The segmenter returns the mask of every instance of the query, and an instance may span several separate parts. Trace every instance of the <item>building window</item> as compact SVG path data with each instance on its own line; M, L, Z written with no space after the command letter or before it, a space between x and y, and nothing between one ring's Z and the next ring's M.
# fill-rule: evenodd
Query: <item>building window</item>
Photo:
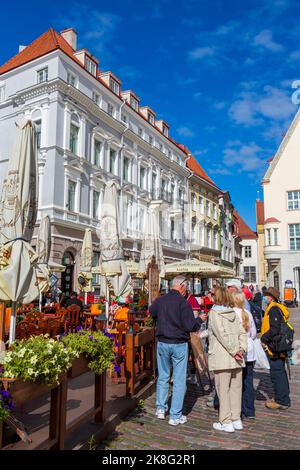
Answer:
M152 145L153 145L153 137L151 136L149 136L149 144Z
M231 262L231 248L229 248L229 253L228 251L229 254L228 261Z
M288 210L299 210L300 208L300 190L296 191L288 191Z
M168 156L172 161L172 151L170 150L168 150Z
M112 78L110 78L110 88L115 94L119 95L120 89L120 87L118 83Z
M271 244L271 229L267 229L266 231L267 237L267 246L270 246Z
M204 214L204 207L203 196L202 198L200 195L199 200L200 214Z
M229 247L225 246L225 255L224 259L227 260L228 256L228 248Z
M78 154L78 145L79 127L76 125L71 123L70 128L70 144L69 142L70 151L75 154Z
M206 202L206 216L210 217L208 216L210 216L210 203L207 199Z
M211 248L211 229L209 228L207 228L207 247Z
M86 70L90 72L92 75L96 76L96 63L91 60L87 57L85 59L85 66Z
M196 229L197 227L196 222L193 218L192 225L192 243L196 244L197 242L197 233Z
M213 216L214 220L217 220L217 207L215 203L213 205Z
M123 180L127 182L129 182L129 165L130 163L129 158L125 157L124 156L123 171Z
M196 209L196 197L195 193L193 193L191 194L192 210L195 211L196 211L197 207Z
M143 135L143 130L140 126L138 129L138 133L139 137L141 137L142 139Z
M152 113L148 113L148 120L150 123L150 124L154 125L155 121L154 115Z
M107 111L110 116L114 116L114 107L109 103L108 102Z
M294 251L299 250L300 250L300 224L289 224L289 234L290 250Z
M101 156L102 142L99 141L95 139L94 142L94 165L99 166L100 168L101 164Z
M0 103L4 102L5 100L5 85L1 84L3 85L0 85Z
M144 224L145 210L144 208L140 208L140 212L139 225L139 230L140 232L144 230Z
M110 165L109 169L110 173L115 174L116 174L116 154L117 154L116 150L112 149L110 149Z
M146 168L142 166L140 168L140 186L142 189L146 189Z
M69 211L75 211L75 205L76 189L77 185L76 182L69 180L68 183L68 201L67 206Z
M162 153L163 151L163 144L161 143L159 143L159 148Z
M183 203L183 190L181 189L179 189L179 202L182 203Z
M37 148L39 149L41 145L41 120L39 120L34 122L35 128L36 138Z
M155 178L157 178L156 173L152 173L152 198L155 199L156 199L156 183L157 179Z
M169 131L168 127L164 126L163 127L163 133L167 138L169 135Z
M121 118L122 122L127 123L127 116L126 115L122 113Z
M214 249L217 250L218 248L218 233L215 229L214 234Z
M93 253L92 258L92 267L96 267L99 266L99 253ZM99 275L97 274L93 274L92 285L96 285L99 284Z
M93 190L93 218L95 219L99 218L99 209L100 193L97 191Z
M276 245L277 247L278 243L278 228L274 228L274 245Z
M133 97L131 97L130 103L132 108L136 111L140 110L139 109L139 102Z
M92 99L99 107L100 105L100 95L98 93L94 92L92 94Z
M244 282L251 283L256 283L256 267L254 266L245 266L244 269Z
M77 87L77 78L73 73L69 72L67 74L67 83L74 87Z
M48 67L46 67L37 71L37 83L40 83L48 81Z
M250 246L245 246L245 258L251 258L252 256L252 247Z

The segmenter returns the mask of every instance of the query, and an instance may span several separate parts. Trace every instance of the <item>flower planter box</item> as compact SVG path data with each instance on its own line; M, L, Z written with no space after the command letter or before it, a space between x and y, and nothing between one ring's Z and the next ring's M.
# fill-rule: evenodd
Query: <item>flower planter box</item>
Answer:
M68 374L70 378L74 378L79 376L89 371L90 370L88 367L89 359L83 354L82 354L72 362L72 366Z
M29 401L46 394L53 389L57 387L56 383L50 386L37 382L24 381L21 379L7 379L3 378L2 380L4 387L10 392L14 404L19 405L27 401ZM63 379L64 375L62 375L61 380Z

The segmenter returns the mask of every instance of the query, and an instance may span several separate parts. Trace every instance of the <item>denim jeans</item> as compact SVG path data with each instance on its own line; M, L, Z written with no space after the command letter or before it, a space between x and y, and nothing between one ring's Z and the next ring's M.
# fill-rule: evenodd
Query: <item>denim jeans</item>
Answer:
M285 359L277 358L279 359L273 359L269 357L270 369L270 375L274 390L275 398L275 402L281 405L286 406L290 406L289 388L289 384L287 375L285 367Z
M247 417L255 417L255 396L253 382L253 377L254 361L248 361L243 369L243 380L242 403L242 416Z
M183 403L186 390L186 379L188 356L188 343L173 344L158 342L157 347L158 378L157 385L156 405L158 410L167 411L167 405L171 365L173 369L173 386L170 413L170 418L175 419L179 419L182 414Z

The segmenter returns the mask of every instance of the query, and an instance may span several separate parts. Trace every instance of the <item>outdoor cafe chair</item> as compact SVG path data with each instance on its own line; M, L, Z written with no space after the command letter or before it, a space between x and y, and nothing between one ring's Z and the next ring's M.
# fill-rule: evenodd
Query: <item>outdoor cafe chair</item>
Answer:
M16 326L16 339L27 339L31 336L34 336L42 334L43 332L38 326L38 325L34 323L30 323L30 322L26 320L21 320Z
M80 306L74 304L67 307L66 312L64 318L64 330L66 331L70 331L74 332L76 328L77 327L81 325L81 311Z

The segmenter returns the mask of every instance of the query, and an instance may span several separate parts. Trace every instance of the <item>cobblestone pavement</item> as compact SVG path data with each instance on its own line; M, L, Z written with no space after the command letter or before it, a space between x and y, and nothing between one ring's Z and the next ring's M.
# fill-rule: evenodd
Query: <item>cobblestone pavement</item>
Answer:
M212 423L217 420L217 412L213 409L206 406L207 396L195 385L188 384L184 412L188 418L187 424L175 426L168 425L168 420L157 420L154 415L155 411L155 394L145 401L140 408L136 410L127 417L98 449L113 450L138 449L151 450L171 450L224 449L240 450L245 449L300 449L300 365L291 365L291 378L290 382L292 407L285 411L271 411L264 407L265 399L273 397L272 388L268 372L261 371L255 372L256 404L256 421L244 420L244 429L233 434L221 433L212 429ZM291 320L296 330L296 338L300 339L300 309L291 309Z

